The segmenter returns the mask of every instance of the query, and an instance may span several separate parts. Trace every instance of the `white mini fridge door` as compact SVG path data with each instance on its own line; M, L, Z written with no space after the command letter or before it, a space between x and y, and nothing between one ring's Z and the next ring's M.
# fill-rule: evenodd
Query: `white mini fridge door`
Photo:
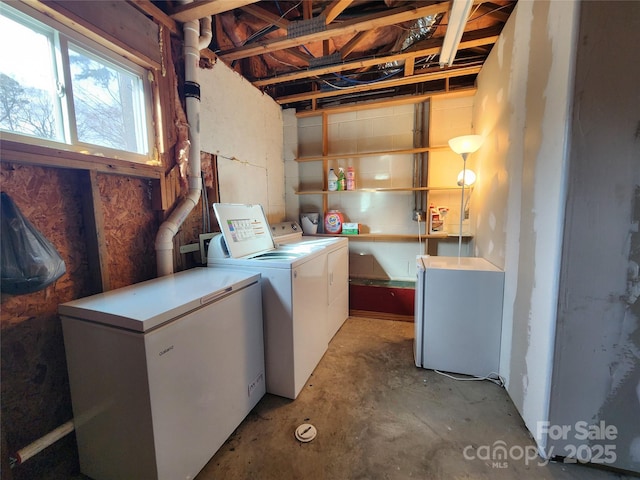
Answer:
M453 257L423 256L418 258L418 275L416 287L415 363L420 367L454 373L483 377L499 370L504 279L504 272L484 259L472 257Z

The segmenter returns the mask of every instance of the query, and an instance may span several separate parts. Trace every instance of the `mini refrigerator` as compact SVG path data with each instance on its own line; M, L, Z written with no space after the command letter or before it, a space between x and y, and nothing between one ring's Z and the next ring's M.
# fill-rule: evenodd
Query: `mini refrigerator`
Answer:
M417 277L415 299L415 329L414 352L416 366L441 371L483 377L493 372L498 373L500 352L504 278L504 272L484 259L475 257L427 256L417 256Z

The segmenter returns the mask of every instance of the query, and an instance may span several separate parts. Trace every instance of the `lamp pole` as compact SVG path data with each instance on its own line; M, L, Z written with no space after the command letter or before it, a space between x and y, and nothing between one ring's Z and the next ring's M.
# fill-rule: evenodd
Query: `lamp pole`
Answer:
M464 214L464 193L466 181L466 165L467 153L462 153L463 161L463 172L462 179L461 202L460 210L459 231L458 260L459 262L461 257L462 241L462 230Z

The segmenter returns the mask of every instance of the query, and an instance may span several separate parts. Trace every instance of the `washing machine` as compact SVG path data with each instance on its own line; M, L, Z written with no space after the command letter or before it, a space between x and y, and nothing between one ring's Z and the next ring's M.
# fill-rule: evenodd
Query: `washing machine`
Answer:
M327 349L328 343L328 289L327 250L319 245L296 245L295 237L301 238L301 228L297 226L286 229L289 236L286 245L277 245L261 205L223 204L214 204L214 209L222 234L212 238L208 248L207 267L225 267L260 273L262 278L262 296L265 348L266 392L292 399L296 398Z

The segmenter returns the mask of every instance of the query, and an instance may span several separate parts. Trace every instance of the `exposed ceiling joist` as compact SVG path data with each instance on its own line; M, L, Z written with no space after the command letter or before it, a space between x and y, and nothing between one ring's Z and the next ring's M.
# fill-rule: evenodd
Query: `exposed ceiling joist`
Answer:
M340 35L354 35L358 32L395 24L445 12L448 8L448 3L444 2L418 8L414 8L410 6L394 9L392 13L384 12L369 15L363 18L348 20L339 24L332 23L325 30L294 38L274 38L246 45L218 53L219 57L228 62L292 47L324 40Z
M475 75L480 72L481 66L474 66L449 70L432 72L398 79L385 80L371 84L356 86L349 89L349 93L356 93L407 85L469 75ZM277 103L282 104L296 103L298 102L344 95L344 92L337 90L329 91L316 91L307 93L290 95L276 98Z
M208 16L215 15L251 4L259 0L200 0L195 2L176 7L170 17L174 20L180 22L186 22L196 20Z
M374 30L363 31L358 33L340 50L341 58L346 59L355 49L361 43L374 33Z
M282 29L287 30L290 22L284 18L274 14L263 8L252 4L242 7L242 10L247 12L256 17L268 23L268 24L275 25Z
M324 15L326 24L329 24L335 20L354 0L334 0L323 12L321 15Z
M230 0L199 0L175 8L179 1L128 0L161 23L190 20L212 15L215 21L214 36L210 47L200 52L204 57L222 60L257 87L280 103L299 110L347 102L365 102L372 98L414 95L418 92L455 92L473 87L475 78L515 7L517 0ZM460 43L445 60L447 68L438 68L444 59L442 50L443 40L454 23L462 37ZM457 22L450 18L452 4L472 5L471 11ZM181 29L178 23L171 31L180 35Z
M380 65L396 61L403 61L407 59L433 55L438 53L442 42L442 38L437 38L426 40L406 51L401 53L396 53L380 57L362 60L357 60L310 70L304 70L266 79L260 79L253 81L254 86L261 87L324 75L324 74L341 72ZM487 28L489 29L480 30L466 34L460 44L459 49L468 49L483 45L491 45L497 40L498 34L495 28Z

